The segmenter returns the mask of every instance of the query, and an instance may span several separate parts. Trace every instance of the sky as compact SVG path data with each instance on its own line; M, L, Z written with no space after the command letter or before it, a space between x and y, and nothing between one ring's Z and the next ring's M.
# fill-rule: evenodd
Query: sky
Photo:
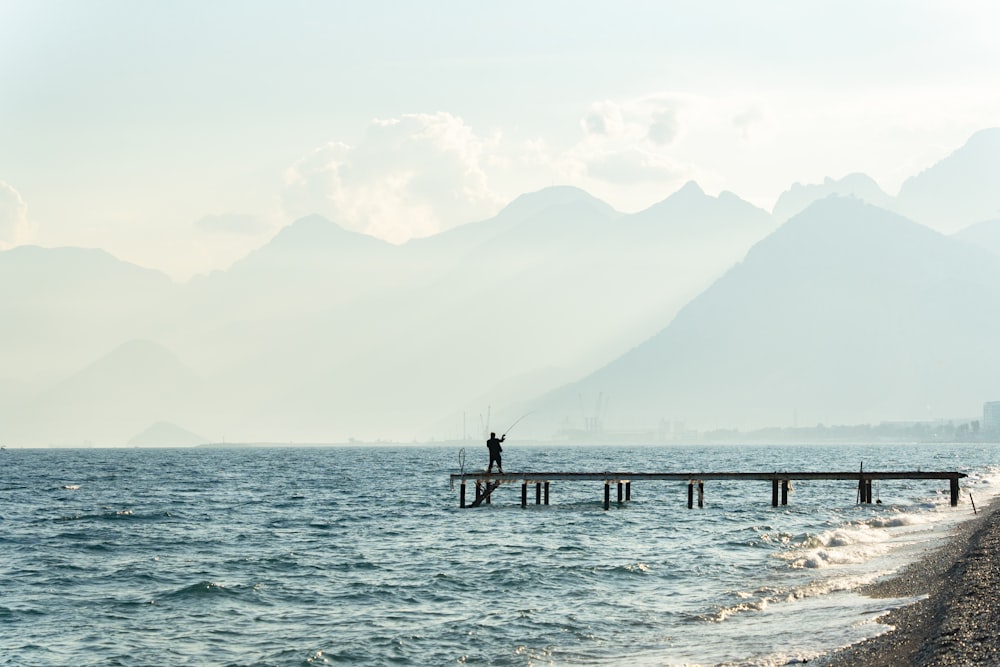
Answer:
M553 185L577 185L624 212L643 210L695 179L709 195L728 190L768 211L788 187L863 171L894 195L903 181L956 150L977 130L1000 125L1000 5L994 2L858 1L566 1L485 3L454 0L336 2L233 0L0 0L0 249L21 245L102 247L123 260L165 272L177 280L229 266L304 214L319 213L346 228L398 243L492 216L518 195Z

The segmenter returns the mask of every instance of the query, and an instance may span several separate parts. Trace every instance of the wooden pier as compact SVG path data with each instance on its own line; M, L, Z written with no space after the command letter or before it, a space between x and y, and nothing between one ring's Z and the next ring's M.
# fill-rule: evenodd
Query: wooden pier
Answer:
M612 484L616 486L618 503L631 500L631 482L636 481L676 481L687 482L687 505L689 509L694 507L696 495L698 508L704 507L704 486L706 481L728 480L747 481L765 481L771 483L771 506L778 506L788 504L788 493L793 481L829 480L854 482L857 486L857 500L863 504L872 504L872 481L877 480L949 480L951 506L957 506L959 498L959 480L968 475L952 471L927 472L923 471L780 472L669 472L657 473L607 472L527 472L493 473L483 472L450 474L452 487L459 482L460 508L471 508L490 503L493 492L503 484L521 483L521 506L526 507L528 503L528 488L531 483L535 485L535 504L549 504L551 481L589 481L604 482L604 510L610 509ZM475 483L475 499L470 503L466 503L466 484L470 481Z

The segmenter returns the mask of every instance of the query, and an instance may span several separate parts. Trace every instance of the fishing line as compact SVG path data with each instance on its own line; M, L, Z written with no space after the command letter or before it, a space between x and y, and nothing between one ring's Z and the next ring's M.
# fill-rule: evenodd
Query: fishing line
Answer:
M526 417L536 411L530 411L526 413L513 422L506 430L502 432L503 437L510 432L513 428L515 426L522 420Z
M458 453L460 468L460 474L464 475L465 455L465 448L461 448ZM454 479L452 478L450 484L450 488L453 492L454 488Z

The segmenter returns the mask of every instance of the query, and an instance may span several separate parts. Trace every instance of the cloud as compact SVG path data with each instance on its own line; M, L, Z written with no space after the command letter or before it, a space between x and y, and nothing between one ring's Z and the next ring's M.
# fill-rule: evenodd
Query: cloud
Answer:
M27 207L19 192L7 183L0 181L0 248L9 248L27 242L29 235L29 226L27 214Z
M223 214L221 215L207 215L195 222L195 227L201 231L216 234L246 236L258 236L271 230L270 225L257 216L234 214Z
M623 109L621 105L612 101L603 101L605 102L594 103L581 120L581 127L587 137L613 138L625 133L625 119L623 115Z
M461 118L445 112L433 114L408 114L395 118L374 120L369 126L363 141L356 146L333 142L320 147L294 164L287 172L283 202L286 213L294 218L314 213L326 216L346 228L398 243L413 237L427 236L466 222L490 217L506 202L490 188L487 172L497 156L498 137L481 138Z
M745 139L750 139L753 129L765 120L764 115L759 108L754 107L736 115L733 119L733 124L740 132L741 136Z
M651 122L647 131L647 139L656 146L666 146L672 143L677 136L679 127L675 108L667 108L657 111L652 115Z
M592 104L580 121L582 138L563 158L563 162L571 164L562 170L567 174L589 178L601 183L617 186L638 186L644 184L657 183L665 186L683 178L686 172L671 154L671 148L681 133L680 109L682 102L673 95L657 95L622 101L606 100Z

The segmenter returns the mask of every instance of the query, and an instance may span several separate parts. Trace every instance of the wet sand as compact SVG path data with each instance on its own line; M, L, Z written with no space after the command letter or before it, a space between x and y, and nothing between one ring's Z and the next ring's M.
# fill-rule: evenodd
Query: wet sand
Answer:
M866 587L862 592L873 597L886 598L926 597L913 604L892 611L880 620L896 629L811 662L824 667L896 667L955 665L1000 665L1000 523L1000 503L993 503L988 508L979 507L979 516L957 528L953 540L894 576Z

